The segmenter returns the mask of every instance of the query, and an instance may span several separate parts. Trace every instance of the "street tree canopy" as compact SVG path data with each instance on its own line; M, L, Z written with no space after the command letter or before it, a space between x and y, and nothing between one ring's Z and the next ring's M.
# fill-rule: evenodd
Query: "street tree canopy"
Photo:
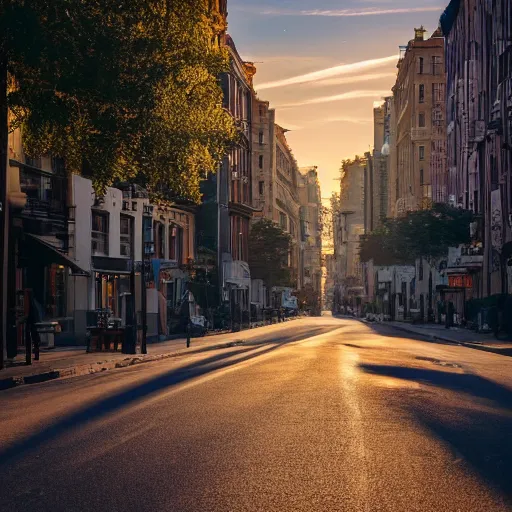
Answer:
M160 1L156 0L120 0L116 3L97 0L12 0L1 18L2 48L7 51L10 82L8 101L11 114L10 130L22 127L26 151L32 156L50 153L64 158L67 170L74 173L84 173L92 178L96 192L100 193L117 180L138 180L154 195L166 194L196 201L200 198L199 181L204 172L215 172L227 147L237 136L231 116L222 109L222 92L218 83L219 74L229 68L228 54L217 42L223 29L221 17L209 11L205 0Z
M470 242L470 224L472 220L472 213L440 203L435 203L432 208L409 212L403 217L395 219L387 219L378 229L362 238L360 246L360 259L365 262L372 260L378 265L413 264L417 258L423 257L428 260L432 261L447 254L449 248Z
M292 246L292 241L290 235L273 222L267 219L263 219L252 226L249 237L249 263L252 279L262 279L268 288L279 286L291 286L291 279L290 270L288 266L288 256Z

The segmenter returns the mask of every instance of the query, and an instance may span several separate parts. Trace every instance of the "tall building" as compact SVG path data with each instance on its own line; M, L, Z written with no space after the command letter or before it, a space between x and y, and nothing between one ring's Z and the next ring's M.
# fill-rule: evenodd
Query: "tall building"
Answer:
M380 225L383 220L389 216L389 176L390 132L392 98L386 98L380 106L375 107L373 112L374 122L374 148L372 152L368 152L366 156L368 163L365 174L365 232L369 233L375 230Z
M302 261L299 267L300 276L299 280L302 287L311 286L320 296L322 289L322 208L320 186L318 178L318 172L316 167L300 168L299 179L300 221L300 231L301 249L300 256Z
M230 150L223 160L217 174L208 176L202 185L203 201L197 213L198 258L202 261L215 261L221 303L228 304L231 311L231 318L236 317L248 321L250 309L250 295L251 279L248 261L248 247L250 223L254 212L252 201L252 138L253 76L256 70L253 64L242 60L231 37L226 33L223 38L223 43L227 49L230 57L230 70L221 76L221 84L223 91L223 106L231 114L238 129L238 142Z
M276 223L285 231L291 235L293 244L288 261L291 271L292 280L298 289L302 284L301 260L301 246L299 185L301 177L297 164L286 138L286 130L275 123L275 111L269 107L269 103L254 97L253 104L252 143L253 181L252 185L255 211L254 216L254 222L263 217Z
M477 216L472 232L473 240L470 245L456 249L448 262L452 283L463 281L468 288L467 296L485 297L496 294L512 292L512 267L508 266L512 253L512 132L512 0L452 0L441 18L441 24L446 40L446 50L448 133L448 194L450 203L474 211Z
M289 233L292 239L292 248L289 258L289 265L291 270L292 280L296 283L296 287L300 289L300 258L301 244L300 221L300 202L298 191L299 169L285 135L288 130L276 124L275 129L275 180L272 184L273 189L273 220L279 224L281 228Z
M407 45L401 48L397 78L393 91L393 121L394 125L392 157L394 159L392 173L393 181L388 185L395 188L393 195L397 202L392 206L393 215L401 215L408 211L428 206L432 201L443 202L447 200L446 181L445 77L444 66L444 39L440 30L435 31L429 39L424 38L425 31L422 27L415 30L415 37Z
M253 102L252 145L252 157L253 179L252 185L253 203L254 207L258 210L254 215L254 220L264 217L274 220L274 199L275 189L273 186L277 178L276 169L276 160L275 156L276 142L275 110L271 108L268 102L261 100L254 94Z
M336 270L335 276L335 298L338 308L342 303L354 305L354 298L362 296L364 292L362 268L359 257L360 237L365 233L365 171L368 162L365 158L357 157L353 160L344 161L341 174L339 199L333 201L333 222L334 254Z

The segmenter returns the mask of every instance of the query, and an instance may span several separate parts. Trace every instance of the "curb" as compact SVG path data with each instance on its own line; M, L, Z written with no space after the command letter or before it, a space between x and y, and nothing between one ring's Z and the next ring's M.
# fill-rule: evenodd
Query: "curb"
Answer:
M496 354L508 357L512 357L512 347L510 348L501 349L490 346L477 343L467 342L454 340L446 337L433 335L428 333L421 333L408 329L405 327L393 325L388 325L384 323L379 325L386 325L390 328L416 335L425 337L433 341L440 341L473 349ZM363 323L369 324L367 321Z
M184 354L195 354L208 351L243 345L243 342L226 342L218 344L206 346L195 349L178 349L178 351L154 355L134 355L121 360L116 360L84 364L32 374L25 376L15 377L11 377L0 379L0 391L9 389L20 386L46 382L52 380L62 380L68 378L98 373L116 369L154 362L177 357Z
M185 348L172 352L154 355L133 355L121 360L104 361L73 366L23 376L0 379L0 391L26 385L46 382L52 380L63 379L80 376L93 374L111 370L173 358L185 354L194 354L208 351L234 347L243 345L246 341L230 341L206 346L195 349L187 349ZM211 335L216 335L228 333L232 331L225 331ZM287 319L287 321L297 320L301 317ZM258 327L251 327L252 330ZM264 327L267 325L261 325L260 327Z

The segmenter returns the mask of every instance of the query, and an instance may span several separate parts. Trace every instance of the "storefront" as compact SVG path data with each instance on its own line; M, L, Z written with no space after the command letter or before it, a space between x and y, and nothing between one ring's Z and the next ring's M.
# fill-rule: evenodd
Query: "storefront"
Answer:
M25 343L24 334L26 315L31 305L37 309L37 316L42 321L55 321L59 323L61 332L56 340L58 344L62 343L67 344L72 340L74 333L73 317L69 307L68 286L68 280L80 276L87 277L89 274L78 266L76 262L65 254L57 245L53 245L51 238L28 233L21 233L17 241L18 252L17 267L11 277L10 286L16 287L15 306L9 311L13 314L11 327L14 331L17 347L22 347ZM13 344L9 350L11 357L15 357L17 349ZM27 303L29 294L33 297L31 303Z
M158 295L158 299L159 335L166 335L178 332L182 332L184 319L184 315L181 308L187 288L188 274L178 267L178 262L175 260L168 260L152 259L152 265L153 279Z
M250 308L251 286L251 278L249 266L245 261L226 261L224 264L224 281L223 292L224 300L229 303L231 319L238 326L242 326L250 323Z
M131 291L131 267L132 261L128 259L103 257L93 257L92 259L94 278L95 309L109 309L112 317L121 319L123 324L125 324L126 318L126 296L130 295Z

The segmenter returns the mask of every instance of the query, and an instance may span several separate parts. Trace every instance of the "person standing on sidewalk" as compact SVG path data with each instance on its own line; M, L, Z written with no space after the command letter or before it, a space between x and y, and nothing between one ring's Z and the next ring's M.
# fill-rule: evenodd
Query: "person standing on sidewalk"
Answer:
M29 331L31 343L32 343L33 347L34 356L35 360L39 360L40 336L36 325L42 322L42 315L40 306L36 300L34 294L32 290L30 290L29 295L29 312L27 317L26 328ZM25 338L28 340L28 337Z

